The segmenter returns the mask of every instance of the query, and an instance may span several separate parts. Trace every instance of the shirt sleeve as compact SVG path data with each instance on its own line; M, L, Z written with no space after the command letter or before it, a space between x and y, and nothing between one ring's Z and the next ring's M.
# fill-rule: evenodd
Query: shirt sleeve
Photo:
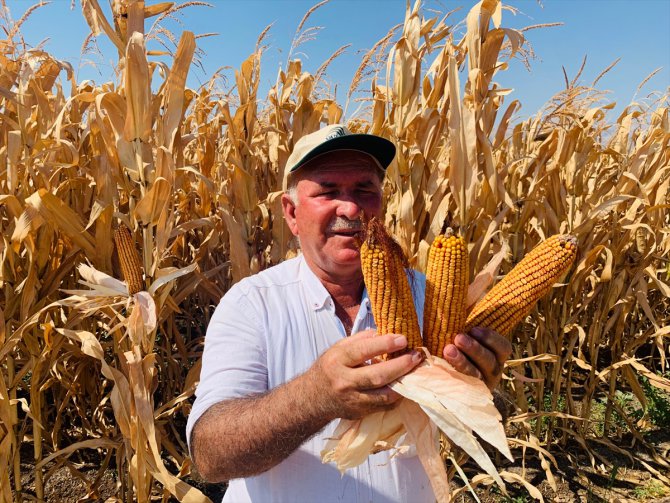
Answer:
M232 287L220 301L208 326L205 338L200 379L196 392L196 399L188 418L186 429L187 440L190 450L190 440L193 427L202 414L215 404L228 399L238 398L267 391L268 387L266 343L260 319L248 296L238 284Z

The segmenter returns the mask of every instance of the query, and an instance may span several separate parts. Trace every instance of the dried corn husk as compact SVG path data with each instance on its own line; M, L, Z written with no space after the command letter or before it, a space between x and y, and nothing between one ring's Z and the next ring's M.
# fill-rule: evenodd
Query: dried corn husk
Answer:
M356 420L340 420L333 437L327 442L321 454L323 462L333 462L341 472L360 464L371 454L383 450L406 451L413 444L429 478L438 502L449 501L449 484L438 446L439 441L438 428L446 434L451 441L470 455L504 490L504 484L491 460L473 433L487 442L513 461L499 413L495 407L490 391L481 380L462 374L441 358L434 357L426 351L426 359L416 368L390 385L392 389L406 398L395 409L372 414Z

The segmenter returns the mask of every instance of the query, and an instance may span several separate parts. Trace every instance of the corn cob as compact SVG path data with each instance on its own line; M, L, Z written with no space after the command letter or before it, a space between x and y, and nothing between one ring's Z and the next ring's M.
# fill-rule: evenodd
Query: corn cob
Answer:
M134 242L131 232L125 224L121 223L114 233L114 239L121 268L122 274L127 285L129 294L132 295L144 289L144 284L141 264L139 255Z
M467 317L465 332L477 326L488 327L503 335L508 335L511 331L531 310L537 301L551 290L552 286L571 265L577 254L576 238L568 235L555 235L542 242L532 250L496 285L477 303Z
M386 231L383 224L377 219L373 217L367 225L366 236L361 246L360 252L364 281L367 288L372 310L379 334L401 334L406 336L408 341L408 349L416 348L422 346L420 330L409 283L405 270L408 265L407 260L401 248Z
M460 236L456 235L451 227L446 227L446 221L442 233L435 238L429 250L427 267L424 312L423 334L424 344L431 354L441 357L445 346L453 342L453 338L464 329L466 317L466 302L468 283L468 255L465 240Z

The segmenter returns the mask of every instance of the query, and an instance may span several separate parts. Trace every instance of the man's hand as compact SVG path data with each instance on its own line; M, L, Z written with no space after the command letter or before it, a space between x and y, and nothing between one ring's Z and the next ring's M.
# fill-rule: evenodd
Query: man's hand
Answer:
M410 371L423 359L423 354L415 351L385 361L366 363L385 353L391 353L404 349L407 345L407 337L390 334L377 336L373 330L367 330L342 340L323 353L308 372L323 406L324 413L332 420L338 417L352 419L361 417L373 412L391 408L401 397L386 385Z
M373 330L356 334L333 345L304 373L264 394L243 398L226 400L212 406L203 414L194 427L191 439L192 452L199 470L206 480L219 481L256 475L280 463L308 439L335 418L357 418L373 412L390 408L401 398L386 385L408 372L420 362L423 355L410 353L389 360L376 363L366 363L383 354L399 351L408 346L405 336L389 335L376 336Z
M446 345L444 351L444 358L459 371L465 374L479 378L492 390L497 386L502 378L503 367L505 362L511 354L512 350L511 344L507 339L491 329L480 327L475 327L467 334L458 334L454 339L454 344Z

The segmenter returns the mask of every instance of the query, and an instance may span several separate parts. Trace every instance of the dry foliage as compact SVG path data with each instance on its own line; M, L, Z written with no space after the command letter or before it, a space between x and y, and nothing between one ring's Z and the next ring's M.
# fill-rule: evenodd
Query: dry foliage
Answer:
M205 497L182 480L191 470L182 430L198 375L204 329L213 306L234 282L297 253L282 218L278 197L284 164L295 140L323 125L342 121L342 106L323 94L298 59L291 59L265 97L258 94L264 31L255 52L236 70L232 89L219 89L217 74L199 90L187 89L186 78L196 53L196 37L186 30L178 37L148 19L170 17L179 6L124 0L112 1L114 18L108 21L96 0L82 0L82 10L94 36L107 36L118 50L118 82L76 82L71 66L40 49L26 50L17 23L3 22L7 37L0 41L0 138L0 256L0 501L10 501L22 494L20 454L32 453L35 496L44 498L44 482L63 465L81 477L92 452L98 476L87 480L88 497L95 500L102 472L114 468L118 477L116 499L146 501L152 496L199 502ZM385 184L386 223L418 268L424 267L426 249L449 211L469 242L471 272L482 270L490 258L505 248L504 273L541 239L557 232L577 235L582 253L577 265L514 333L515 359L509 363L507 385L517 401L510 442L518 455L539 457L553 485L551 449L576 439L593 460L593 444L612 441L623 432L613 416L642 444L647 415L635 419L615 401L615 390L630 390L644 407L647 401L640 377L666 392L670 327L670 123L667 94L653 94L647 102L630 104L614 121L609 119L600 93L573 80L531 120L511 122L519 102L504 103L510 91L495 84L496 72L505 70L509 59L526 55L523 33L502 27L502 4L497 0L482 0L466 16L467 35L457 40L445 18L424 18L418 2L408 9L400 33L393 30L368 53L353 80L349 95L366 81L372 93L349 122L350 129L384 135L399 147ZM115 253L113 234L121 222L129 228L141 258L145 289L129 297ZM168 65L145 45L153 39L176 45ZM590 410L596 399L607 401L602 430L593 429ZM669 463L648 446L663 472L640 460L660 480L668 484ZM517 475L502 473L506 481L523 483ZM296 36L296 43L313 35L314 29ZM488 482L479 474L471 482Z

